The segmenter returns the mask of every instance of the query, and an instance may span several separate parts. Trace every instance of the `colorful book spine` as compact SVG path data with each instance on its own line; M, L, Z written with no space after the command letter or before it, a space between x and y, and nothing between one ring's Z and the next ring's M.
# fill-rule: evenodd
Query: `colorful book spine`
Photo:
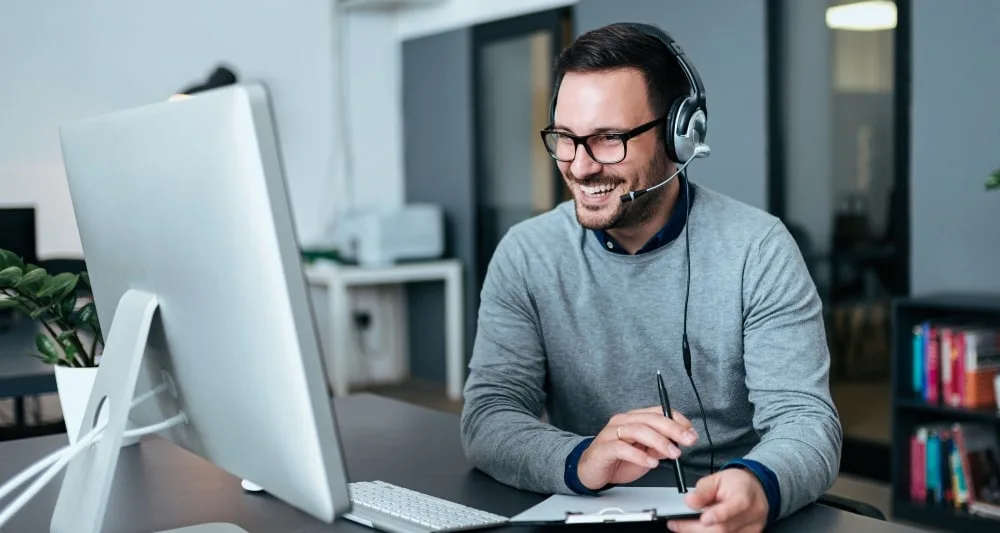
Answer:
M912 331L912 360L911 388L915 396L931 404L962 408L991 409L998 406L994 381L1000 370L1000 327L977 327L925 322L915 326Z
M925 325L918 325L913 328L913 338L912 349L913 353L912 362L912 389L915 394L922 395L926 385L926 375L925 364L926 356L925 349L926 339L924 331Z

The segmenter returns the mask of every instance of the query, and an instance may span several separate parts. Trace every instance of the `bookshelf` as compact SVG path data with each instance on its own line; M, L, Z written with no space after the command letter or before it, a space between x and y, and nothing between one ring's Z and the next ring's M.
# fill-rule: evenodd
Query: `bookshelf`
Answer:
M1000 430L1000 413L994 401L993 407L971 408L947 405L939 392L937 401L927 401L914 387L914 371L923 372L915 367L914 354L917 349L914 340L914 328L926 323L943 324L974 324L1000 328L1000 295L932 295L899 299L893 302L891 347L892 353L892 462L891 469L892 513L894 517L930 527L963 532L1000 531L1000 519L987 518L950 505L915 501L911 495L911 437L917 428L958 423ZM939 380L938 391L942 390Z

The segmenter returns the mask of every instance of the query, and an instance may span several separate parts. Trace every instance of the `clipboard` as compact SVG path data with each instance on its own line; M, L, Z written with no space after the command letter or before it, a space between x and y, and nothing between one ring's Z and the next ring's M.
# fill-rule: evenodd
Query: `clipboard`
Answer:
M696 519L702 515L700 511L688 507L684 502L684 494L677 492L676 488L650 487L614 487L596 496L554 495L508 520L509 525L527 524L536 525L552 525L603 524L664 521L672 519Z

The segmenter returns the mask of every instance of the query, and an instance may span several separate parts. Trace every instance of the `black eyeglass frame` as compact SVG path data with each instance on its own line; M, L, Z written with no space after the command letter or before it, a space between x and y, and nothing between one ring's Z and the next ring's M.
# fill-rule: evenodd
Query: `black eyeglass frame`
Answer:
M662 116L624 132L599 132L581 136L554 129L550 126L540 131L541 139L546 150L553 159L563 162L571 162L575 158L579 146L583 143L586 153L594 160L601 164L615 164L624 160L627 156L628 141L650 130L665 120L667 116ZM623 148L622 157L613 161L603 161L594 156L588 140L595 137L615 138L621 142ZM546 136L553 134L560 135L572 140L574 144L573 157L569 159L559 159L546 141Z

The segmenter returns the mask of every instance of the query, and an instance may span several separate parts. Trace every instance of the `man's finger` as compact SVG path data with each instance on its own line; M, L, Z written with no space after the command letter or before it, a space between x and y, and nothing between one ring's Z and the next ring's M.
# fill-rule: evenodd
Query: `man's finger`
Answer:
M649 426L641 424L627 424L619 426L616 430L616 436L621 440L631 444L639 444L644 446L657 455L657 459L664 458L669 458L674 459L680 456L681 450L674 445L674 443Z
M704 526L699 520L693 519L680 519L678 520L668 520L667 527L668 531L675 533L730 533L730 531L720 526Z
M740 498L733 497L723 499L703 510L700 522L705 526L726 525L724 529L732 531L737 531L752 520L753 517L748 517L749 502L749 498Z
M607 460L612 461L619 460L631 463L642 468L651 469L659 466L659 461L654 457L647 453L640 450L636 447L623 441L609 442L604 448L607 450Z
M698 438L697 434L691 426L683 425L660 415L648 413L634 413L623 416L615 422L620 425L629 424L643 424L649 426L668 439L678 444L686 446L690 446L694 444Z
M675 409L671 410L673 420L681 425L690 428L694 426L691 421L681 413Z
M661 406L652 406L631 411L625 414L656 414L662 416L663 414L663 410ZM684 426L692 427L691 421L679 411L675 409L671 409L671 416L674 421Z
M697 483L694 490L689 492L685 497L685 503L690 507L694 509L705 509L718 501L718 490L721 477L718 473L701 478Z

